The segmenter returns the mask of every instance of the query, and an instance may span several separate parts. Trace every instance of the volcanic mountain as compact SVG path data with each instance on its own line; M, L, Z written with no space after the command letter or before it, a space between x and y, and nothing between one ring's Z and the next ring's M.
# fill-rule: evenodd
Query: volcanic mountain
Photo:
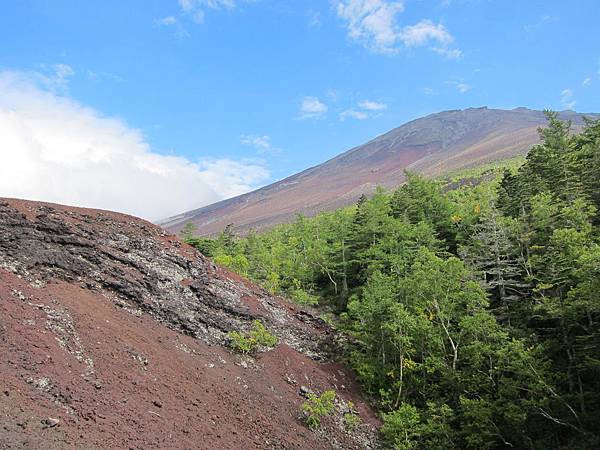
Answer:
M430 176L434 176L524 154L539 141L537 129L547 123L543 112L522 108L510 110L490 109L484 107L440 112L407 123L360 146L354 148L324 163L257 190L170 218L162 222L162 226L176 233L186 224L192 221L198 228L198 235L208 235L217 233L230 223L240 230L265 228L292 220L296 214L313 215L320 211L333 209L353 203L363 194L372 193L377 185L389 188L403 184L405 168ZM583 122L583 115L570 111L560 113L562 119L572 120L576 130Z
M0 448L57 449L129 448L134 449L222 449L375 448L377 418L363 400L351 374L328 357L338 349L338 335L324 322L311 314L212 264L210 260L159 227L123 214L0 198ZM246 332L257 319L279 340L274 348L262 348L251 354L234 353L228 346L230 331ZM301 406L309 392L318 393L331 389L336 391L335 409L316 432L308 429L301 419ZM350 431L344 427L343 414L358 414L362 424Z

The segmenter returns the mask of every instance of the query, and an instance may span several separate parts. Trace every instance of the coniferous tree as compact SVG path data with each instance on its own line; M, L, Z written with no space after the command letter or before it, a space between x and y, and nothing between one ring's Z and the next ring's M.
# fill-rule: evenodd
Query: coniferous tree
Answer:
M482 215L469 244L461 248L460 255L472 265L475 270L481 274L484 287L490 294L490 305L499 321L512 325L525 325L529 311L527 299L530 289L530 284L526 281L525 262L518 249L518 243L511 227L515 225L503 217L492 202L489 211Z

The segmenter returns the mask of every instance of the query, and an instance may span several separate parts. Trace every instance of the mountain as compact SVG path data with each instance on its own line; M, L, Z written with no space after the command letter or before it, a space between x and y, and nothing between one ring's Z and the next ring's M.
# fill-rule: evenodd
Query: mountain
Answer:
M353 203L363 194L372 193L378 184L389 189L404 182L404 170L409 169L430 176L437 176L454 170L478 166L484 163L524 154L539 141L537 128L547 123L543 112L524 108L510 110L492 109L484 107L440 112L407 123L360 146L354 148L324 163L252 192L169 218L161 223L168 231L177 232L190 222L196 225L201 236L219 232L230 222L239 230L267 228L276 224L292 220L296 214L312 215L323 210L330 210ZM563 111L560 118L572 120L576 128L583 123L583 115L570 111Z
M350 372L327 358L338 350L334 330L306 310L282 300L216 266L198 252L155 225L133 217L114 213L0 198L0 411L0 448L63 449L133 448L137 449L160 448L237 449L246 448L292 449L307 448L372 448L378 420L363 400ZM227 348L229 331L247 331L256 319L280 340L277 346L252 354L238 354ZM319 392L334 388L337 398L333 415L323 420L320 432L310 431L300 419L300 407L309 391ZM342 414L352 409L359 414L363 424L352 431L345 430Z

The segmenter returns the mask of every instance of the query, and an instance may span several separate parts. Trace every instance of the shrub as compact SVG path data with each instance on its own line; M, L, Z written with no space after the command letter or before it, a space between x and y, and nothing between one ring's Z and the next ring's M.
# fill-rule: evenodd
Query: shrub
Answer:
M349 411L343 414L343 421L346 429L350 431L354 429L361 424L361 420L357 413L356 414L351 411L354 406L353 402L349 401L348 404Z
M289 291L289 293L294 301L295 302L302 305L309 305L314 306L318 304L318 297L309 293L302 289L297 288Z
M248 272L249 264L248 260L245 256L240 254L233 256L225 254L220 254L213 257L213 260L217 265L225 267L239 274L246 276Z
M359 416L350 412L346 412L348 413L344 413L343 418L344 424L347 430L353 430L359 426L361 422L361 420Z
M311 393L306 401L302 405L302 410L304 414L307 425L312 429L316 429L320 426L321 418L330 415L334 409L334 401L337 394L332 390L327 390L319 396Z
M242 353L249 353L255 350L260 345L267 347L274 347L277 345L278 341L277 337L269 332L263 324L258 320L253 321L250 333L246 336L236 331L228 332L228 337L230 341L230 346L235 350Z
M254 340L258 344L267 347L276 347L278 340L276 336L268 332L266 328L259 320L255 320L252 325L252 328L250 334L250 339Z
M230 339L230 346L236 351L243 353L249 353L255 349L257 345L255 341L247 337L236 331L233 331L228 334L228 338Z
M203 238L190 238L185 240L185 242L191 245L200 251L204 255L208 257L213 257L217 248L216 243L213 239Z

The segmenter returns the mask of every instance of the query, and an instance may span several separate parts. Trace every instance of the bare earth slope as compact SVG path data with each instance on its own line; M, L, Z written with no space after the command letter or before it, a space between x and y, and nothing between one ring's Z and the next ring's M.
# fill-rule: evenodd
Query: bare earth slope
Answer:
M153 224L125 215L0 198L0 448L64 449L131 448L199 449L300 448L371 448L377 419L363 401L351 376L341 365L327 361L328 350L335 348L335 335L324 322L249 283L219 269L193 249ZM251 357L234 354L224 346L228 330L247 330L252 320L259 318L280 340L279 346ZM297 417L307 389L317 392L335 388L339 399L334 416L325 420L323 432L310 432ZM364 424L351 433L344 430L341 417L351 399Z
M176 233L189 221L198 226L198 234L207 235L221 231L227 224L232 223L240 230L265 228L292 220L297 213L312 215L323 210L330 210L355 202L363 193L369 194L379 185L390 188L401 184L404 180L404 169L411 169L429 176L434 176L460 169L472 167L488 162L525 154L538 140L537 128L545 124L546 120L542 112L521 108L506 110L482 108L472 108L464 110L446 111L417 119L342 154L322 164L255 191L167 219L161 225ZM582 115L566 110L560 117L573 120L575 126L583 124Z

